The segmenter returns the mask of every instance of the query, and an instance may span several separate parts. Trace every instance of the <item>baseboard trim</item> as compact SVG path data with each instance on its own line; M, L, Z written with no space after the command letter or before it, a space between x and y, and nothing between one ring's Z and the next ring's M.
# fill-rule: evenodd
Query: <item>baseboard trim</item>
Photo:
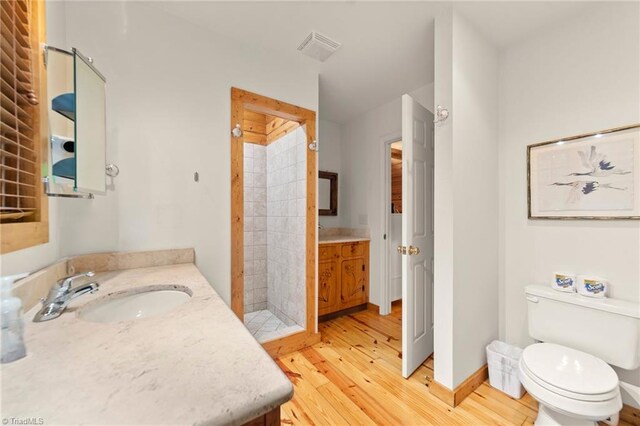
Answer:
M488 378L488 368L487 364L485 364L470 376L453 390L452 390L434 380L429 384L430 393L437 397L450 406L455 408L459 404Z
M625 422L634 426L640 426L640 409L634 407L626 404L624 404L622 409L620 413L620 420Z
M313 333L306 331L305 331L268 341L262 344L263 347L272 358L277 358L313 345L321 341L321 333Z
M324 322L338 318L342 316L349 315L369 309L367 304L363 304L348 308L338 311L322 315L318 317L318 323Z
M367 310L368 310L377 314L379 314L380 310L380 308L378 305L368 302L367 305Z

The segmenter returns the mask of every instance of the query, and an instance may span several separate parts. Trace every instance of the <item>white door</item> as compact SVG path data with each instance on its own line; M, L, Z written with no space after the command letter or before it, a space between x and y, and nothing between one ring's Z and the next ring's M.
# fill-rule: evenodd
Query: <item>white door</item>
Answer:
M402 95L402 136L403 146L402 183L403 214L402 227L402 245L407 251L402 257L402 372L405 378L409 377L433 351L434 330L433 325L433 178L433 115L408 95Z

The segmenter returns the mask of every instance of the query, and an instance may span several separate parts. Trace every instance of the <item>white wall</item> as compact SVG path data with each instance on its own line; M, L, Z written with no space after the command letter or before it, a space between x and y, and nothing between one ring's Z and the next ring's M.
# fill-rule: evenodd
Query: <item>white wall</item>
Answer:
M67 2L64 17L51 18L48 23L50 31L66 24L66 47L76 47L94 59L96 66L107 78L108 159L120 166L120 176L115 179L116 191L103 198L87 203L80 200L65 200L60 227L63 254L108 250L140 250L182 247L195 247L198 267L226 302L230 300L230 88L234 86L318 111L318 76L302 58L285 63L273 53L242 45L159 10L152 3L134 2ZM11 271L33 270L54 260L60 255L55 250L44 256L40 247L3 257L3 261ZM200 183L194 183L193 174L200 172ZM35 252L39 261L31 259Z
M409 95L426 108L431 112L433 112L435 108L434 103L434 93L435 87L434 83L429 83L410 92L409 91Z
M450 115L448 123L434 125L434 302L434 353L438 354L438 363L434 365L434 379L453 390L453 363L454 359L453 332L454 269L453 220L454 216L453 205L453 124L456 115ZM434 40L435 75L434 102L449 108L453 105L453 11L449 8L437 16L435 21Z
M137 250L187 246L196 248L198 267L228 303L230 296L230 87L235 86L317 111L318 95L318 76L303 65L303 61L285 64L272 53L243 46L147 5L133 2L88 4L84 3L67 3L68 41L92 55L108 79L112 141L116 146L121 174L118 179L118 250ZM200 174L200 183L194 183L192 175L197 170Z
M31 248L7 254L2 256L2 275L34 271L54 262L61 257L75 254L102 251L118 250L118 199L113 186L120 183L120 179L114 180L108 179L108 193L103 196L97 196L94 200L49 198L49 243ZM85 53L79 43L69 42L67 22L68 14L74 5L67 6L66 2L47 2L47 43L53 46L64 48L77 47ZM116 162L117 144L108 142L107 149L107 163ZM112 123L113 111L108 111L108 140L112 141L117 135L113 134L118 130ZM108 105L109 110L113 110L112 106Z
M382 167L384 141L401 139L401 100L399 95L397 99L369 111L353 120L342 125L342 148L340 152L342 159L341 187L342 195L339 206L340 226L356 228L367 228L371 231L370 260L372 267L370 275L370 302L380 305L381 301L381 280L383 253L382 243L383 207L382 201L384 184L384 176ZM433 83L408 93L429 110L433 110Z
M337 216L319 216L319 224L324 227L339 227L342 225L344 194L343 188L342 159L342 127L340 124L325 120L319 120L318 137L319 144L318 159L318 170L338 173L338 211Z
M449 108L451 115L448 121L436 127L435 132L435 317L436 335L434 341L438 361L434 379L452 390L486 362L485 347L490 341L498 337L497 295L498 291L498 131L498 50L482 37L465 19L450 8L436 19L436 79L435 102Z
M500 336L509 342L523 346L532 342L527 333L526 305L523 290L528 283L547 284L551 273L562 270L596 274L607 278L612 282L611 296L640 303L640 223L636 221L527 221L526 168L526 146L533 143L640 122L640 5L636 3L612 3L588 8L582 13L548 28L505 50L500 60L500 214L501 218L500 283ZM640 384L640 371L621 373L621 379Z

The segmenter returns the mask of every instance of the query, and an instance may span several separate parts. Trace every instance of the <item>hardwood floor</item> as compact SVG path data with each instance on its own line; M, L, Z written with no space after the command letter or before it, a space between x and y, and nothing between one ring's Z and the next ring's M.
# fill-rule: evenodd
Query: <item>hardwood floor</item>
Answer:
M401 377L401 309L395 306L390 316L380 316L370 311L364 311L319 324L323 341L308 348L275 360L294 384L295 391L293 399L281 407L281 423L291 425L428 425L532 425L537 413L537 402L527 394L520 400L515 400L494 389L486 382L454 409L429 393L429 384L433 378L433 358L428 359L408 380Z

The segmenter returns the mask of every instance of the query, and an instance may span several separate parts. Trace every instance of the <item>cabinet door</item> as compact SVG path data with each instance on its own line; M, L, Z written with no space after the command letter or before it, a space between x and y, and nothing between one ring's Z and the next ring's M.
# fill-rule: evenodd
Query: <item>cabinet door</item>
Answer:
M346 308L362 304L367 302L367 286L365 264L364 258L353 258L355 259L343 260L341 263L341 298L342 308Z
M339 306L339 285L337 273L337 262L334 257L327 260L320 260L318 263L318 314L322 315L336 311Z

